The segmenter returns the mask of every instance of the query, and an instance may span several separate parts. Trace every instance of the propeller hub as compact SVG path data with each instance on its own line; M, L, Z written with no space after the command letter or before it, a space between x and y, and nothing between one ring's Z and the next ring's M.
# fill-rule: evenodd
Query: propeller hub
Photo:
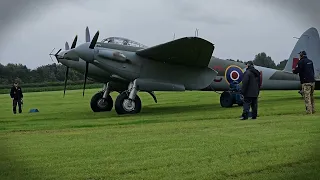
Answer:
M59 52L59 53L55 55L58 62L59 63L64 64L62 65L68 66L68 60L64 57L66 52L68 51L63 51Z

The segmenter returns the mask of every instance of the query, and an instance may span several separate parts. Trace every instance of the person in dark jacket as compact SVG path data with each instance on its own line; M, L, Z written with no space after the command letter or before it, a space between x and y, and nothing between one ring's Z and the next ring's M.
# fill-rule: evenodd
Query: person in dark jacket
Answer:
M311 114L315 113L314 102L314 98L313 94L314 94L315 85L314 68L312 60L308 59L307 54L305 51L301 51L300 53L299 51L300 59L296 67L296 68L293 69L293 73L295 74L299 74L300 80L301 85L302 83L302 91L305 102L306 110L307 114Z
M248 61L246 64L247 68L246 71L243 76L241 91L241 95L243 96L243 111L242 115L241 120L246 120L248 119L248 115L251 105L252 113L252 119L256 119L257 118L258 104L258 98L260 91L260 73L258 70L254 68L254 65L252 61Z
M23 93L21 88L17 82L15 82L13 87L11 88L10 95L12 99L13 103L13 113L16 114L16 109L17 103L19 108L19 113L22 113L22 109L21 105L23 104Z

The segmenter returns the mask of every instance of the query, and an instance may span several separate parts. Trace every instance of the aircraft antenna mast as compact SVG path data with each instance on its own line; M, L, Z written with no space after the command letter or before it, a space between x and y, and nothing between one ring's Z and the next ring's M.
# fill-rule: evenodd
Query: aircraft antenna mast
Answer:
M175 39L175 34L174 32L173 39L174 41Z
M198 37L198 31L200 30L196 29L195 33L195 37Z

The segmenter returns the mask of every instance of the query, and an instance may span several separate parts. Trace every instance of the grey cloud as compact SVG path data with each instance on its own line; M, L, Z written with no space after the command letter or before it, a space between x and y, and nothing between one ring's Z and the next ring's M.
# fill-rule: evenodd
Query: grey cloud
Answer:
M229 25L235 23L237 19L233 18L226 18L215 16L211 16L206 14L200 13L196 13L198 14L181 14L180 17L183 20L191 22L194 22L208 24L212 24Z
M30 15L33 9L36 8L42 8L45 6L49 6L53 3L58 1L48 0L1 0L0 3L0 31L7 27L12 23L21 21L25 18L23 17Z
M320 27L320 19L319 21L320 13L320 1L318 0L265 0L267 1L261 0L256 0L252 2L255 3L260 3L268 5L272 8L274 8L281 12L284 15L292 18L292 21L294 21L298 23L309 24L307 25L313 24L313 26Z
M197 1L179 0L103 0L79 0L67 1L57 0L53 1L43 0L1 0L0 5L1 9L1 23L0 59L1 63L22 63L32 68L48 63L52 63L48 55L52 48L63 48L65 41L71 42L77 33L79 37L79 43L84 42L84 30L86 26L90 27L91 34L100 29L100 39L112 36L121 36L129 38L150 46L172 40L172 35L176 32L176 38L184 36L194 35L194 30L198 27L200 36L218 45L213 55L223 58L232 58L246 60L251 59L257 53L264 50L277 61L284 60L291 51L295 42L292 36L298 36L310 25L296 26L301 18L307 18L303 15L294 15L295 10L286 10L284 5L270 2L261 4L259 0L201 0ZM292 23L287 21L291 19Z
M227 15L229 14L222 13L217 9L221 8L225 8L223 7L219 7L219 3L212 3L217 5L216 6L212 6L206 7L207 4L211 3L205 0L193 1L191 1L175 0L170 2L173 6L172 5L173 9L174 12L180 20L188 21L194 23L194 22L208 24L217 24L226 25L235 23L238 19L234 16Z

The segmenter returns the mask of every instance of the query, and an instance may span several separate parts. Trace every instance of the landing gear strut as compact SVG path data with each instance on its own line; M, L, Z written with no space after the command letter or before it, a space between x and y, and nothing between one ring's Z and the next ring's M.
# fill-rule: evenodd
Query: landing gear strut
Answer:
M90 104L91 108L94 112L98 112L111 111L113 107L113 100L111 96L110 95L110 90L109 83L107 83L104 87L102 91L95 94L92 98Z
M142 105L140 97L137 94L138 91L136 81L135 79L133 82L129 84L128 89L127 91L123 91L117 98L115 102L115 111L116 109L117 114L121 115L122 114L136 114L140 112L141 110Z

